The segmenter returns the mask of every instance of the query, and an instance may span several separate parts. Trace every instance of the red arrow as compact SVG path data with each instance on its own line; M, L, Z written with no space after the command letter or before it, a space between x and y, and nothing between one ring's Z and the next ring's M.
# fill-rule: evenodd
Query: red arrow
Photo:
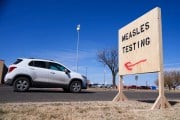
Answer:
M142 60L141 60L133 64L131 62L127 62L124 64L127 70L131 71L135 65L136 65L142 62L144 62L148 59L144 59Z

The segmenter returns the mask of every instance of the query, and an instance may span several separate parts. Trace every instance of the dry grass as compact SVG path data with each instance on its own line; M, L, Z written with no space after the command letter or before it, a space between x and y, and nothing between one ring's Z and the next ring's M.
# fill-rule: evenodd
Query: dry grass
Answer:
M28 103L0 104L0 120L180 120L180 101L178 101L175 105L168 109L162 110L150 110L153 104L134 101L118 102L99 102L95 101L97 102L70 102L48 103Z

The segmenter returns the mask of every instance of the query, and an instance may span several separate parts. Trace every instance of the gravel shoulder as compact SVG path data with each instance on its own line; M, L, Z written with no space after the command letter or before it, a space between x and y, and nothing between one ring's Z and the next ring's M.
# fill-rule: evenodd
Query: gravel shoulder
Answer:
M151 110L153 103L142 102L134 101L116 102L106 101L95 101L93 102L58 102L36 103L12 103L0 104L0 120L25 120L23 119L32 120L48 120L52 119L57 120L179 120L180 116L179 117L180 109L180 101L174 101L172 102L173 104L171 108L165 109L161 109Z

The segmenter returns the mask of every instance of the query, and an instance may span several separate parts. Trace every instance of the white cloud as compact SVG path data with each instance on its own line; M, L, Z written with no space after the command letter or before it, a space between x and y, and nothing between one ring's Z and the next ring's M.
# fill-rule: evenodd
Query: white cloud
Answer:
M180 67L172 67L168 68L163 69L166 71L180 71Z
M171 64L166 64L164 65L164 69L165 71L169 71L180 70L180 63L169 63Z
M45 50L46 51L41 51L33 53L31 53L31 57L40 58L46 59L50 59L55 60L67 65L72 67L76 65L77 56L76 51L71 50L61 51L62 50L57 51ZM86 51L79 51L79 55L78 58L79 62L84 61L85 61L89 60L94 59L95 56L94 51L84 52Z

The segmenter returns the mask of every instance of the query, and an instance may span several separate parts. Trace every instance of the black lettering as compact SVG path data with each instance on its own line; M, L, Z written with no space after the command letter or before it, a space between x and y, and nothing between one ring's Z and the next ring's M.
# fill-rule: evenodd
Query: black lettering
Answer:
M145 39L142 39L141 42L141 47L144 47L145 45Z
M150 28L149 23L150 22L146 22L145 25L145 29L148 30Z
M148 36L146 39L146 45L149 45L150 43L150 38Z
M122 38L122 42L126 40L128 40L128 33L127 33L123 35Z
M126 46L126 54L128 51L128 46Z
M129 39L132 38L132 35L130 31L129 34Z
M132 33L133 32L132 36L133 34L133 37L136 36L136 29L133 29Z
M132 44L127 47L129 47L129 51L128 52L132 51Z
M140 31L139 33L138 28L136 28L136 35L140 34Z
M140 27L141 34L143 31L144 33L144 25L143 23Z
M136 47L136 42L134 42L133 45L133 50L137 49L136 48L135 45Z
M140 45L142 45L139 47L143 47L146 46L150 44L150 38L148 37L146 38L145 38L140 41Z
M122 37L122 42L125 41L126 37L124 34Z
M123 35L122 36L122 42L131 38L141 33L145 32L146 29L147 31L150 27L149 22L145 22L147 23L141 25L137 28L134 29L128 33L127 33ZM139 43L138 42L138 47L139 49L141 43L141 46L144 46L144 40L140 40L143 42Z
M123 47L123 53L125 53L125 47Z

